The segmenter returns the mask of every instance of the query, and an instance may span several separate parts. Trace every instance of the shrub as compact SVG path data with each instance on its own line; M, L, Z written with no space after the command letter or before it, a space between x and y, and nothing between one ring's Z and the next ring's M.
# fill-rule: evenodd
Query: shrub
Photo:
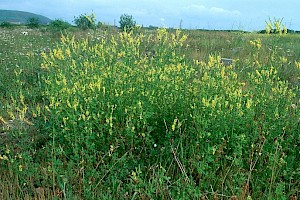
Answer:
M27 22L27 26L30 28L38 28L40 26L40 22L39 18L33 17L29 17L31 18L28 18Z
M77 189L84 188L83 196L88 199L95 188L103 191L112 190L106 194L110 197L121 194L126 195L144 195L148 198L153 199L164 196L167 187L169 197L197 199L208 194L212 190L227 196L238 195L242 200L249 196L256 198L277 198L286 196L288 188L297 188L299 177L297 161L299 157L299 109L292 108L298 103L294 92L286 81L282 81L278 75L278 69L274 66L258 65L241 78L232 66L223 66L218 56L210 56L209 61L196 63L194 67L186 63L184 55L180 52L187 37L179 31L168 33L164 28L147 37L140 33L123 32L116 35L105 35L105 39L96 42L88 39L77 41L72 37L62 37L62 43L48 55L43 54L44 60L42 66L48 74L44 78L44 92L47 103L47 129L51 139L47 145L53 160L52 170L57 176L57 182L61 179L58 175L67 174L70 180L81 180ZM258 55L261 48L260 39L250 42Z
M49 25L50 30L59 31L65 30L71 27L71 26L68 22L58 19L51 21L51 23Z
M0 27L5 28L12 28L13 26L14 25L8 22L2 22L0 25Z
M132 16L130 15L124 14L120 16L120 22L119 20L120 28L121 30L126 31L132 31L136 26L136 22Z
M97 27L98 28L104 31L110 31L117 30L117 28L115 26L107 24L103 22L98 22Z
M75 18L74 21L78 28L79 27L81 29L85 30L89 29L93 29L96 28L96 15L94 14L89 14L91 15L85 14L81 14L81 15Z

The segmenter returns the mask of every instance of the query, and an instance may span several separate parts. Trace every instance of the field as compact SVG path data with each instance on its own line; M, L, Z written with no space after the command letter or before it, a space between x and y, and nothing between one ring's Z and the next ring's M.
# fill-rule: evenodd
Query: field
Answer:
M300 35L294 34L284 35L192 30L138 30L132 33L124 33L112 28L83 31L73 29L62 33L48 31L44 28L32 30L19 27L11 29L0 28L0 199L248 199L298 199L300 195L300 90ZM221 58L230 58L234 61L229 65L220 62Z

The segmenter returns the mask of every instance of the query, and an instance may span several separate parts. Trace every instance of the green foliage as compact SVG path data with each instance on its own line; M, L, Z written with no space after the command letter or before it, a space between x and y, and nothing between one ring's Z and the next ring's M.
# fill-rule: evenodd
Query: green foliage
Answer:
M136 22L132 16L127 14L124 14L120 16L120 22L119 20L120 28L121 30L126 31L132 31L136 26Z
M103 31L110 31L111 32L115 30L116 32L117 30L117 28L113 26L102 22L98 22L97 27L98 28Z
M58 19L51 21L51 23L49 25L49 29L55 31L60 31L65 30L71 27L71 26L68 22Z
M0 74L0 199L206 199L287 199L297 196L300 183L299 161L299 84L300 70L299 36L291 34L281 38L264 35L216 32L160 30L141 30L137 35L130 32L113 32L97 30L90 33L79 31L73 36L65 34L55 46L53 41L58 41L57 35L33 29L25 38L18 30L1 29L0 52L2 56ZM219 55L235 57L232 66L224 66ZM235 46L243 49L233 53ZM48 50L43 50L47 45L51 45Z
M85 30L89 29L93 29L96 28L96 16L93 12L93 14L81 14L80 16L76 17L75 16L74 22L77 26L78 27L81 29Z
M31 17L27 19L27 26L30 28L38 28L40 26L40 22L39 18L33 17Z
M75 42L74 38L63 37L61 45L48 56L44 55L43 67L49 73L45 78L45 96L48 100L49 122L53 130L50 146L54 150L55 170L60 174L64 173L63 163L67 157L70 159L66 167L78 171L83 167L96 166L98 162L116 163L125 156L127 161L125 168L131 176L127 186L134 185L139 189L134 191L142 195L146 195L146 188L156 187L156 196L147 195L148 198L162 197L163 188L176 183L178 179L184 180L187 187L198 185L197 194L213 189L225 195L236 194L258 197L247 188L250 184L254 187L262 187L264 192L270 196L276 187L275 181L276 173L283 170L287 171L285 178L289 179L295 175L290 171L296 170L295 165L287 163L288 155L293 154L287 144L296 145L298 140L297 127L299 111L291 109L295 95L286 82L279 79L277 69L272 66L259 65L247 73L243 81L232 67L221 65L219 56L210 56L208 62L201 62L194 66L188 65L180 51L187 37L180 32L170 33L163 29L146 37L142 34L134 35L129 32L122 33L97 43L87 40ZM92 178L100 175L96 170L86 175L83 187L95 188L99 183L103 188L110 187L105 183L93 182ZM153 162L161 166L162 171L156 171L160 175L149 184L148 169L154 167ZM261 40L257 39L249 42L254 49L253 59L257 59L261 46ZM193 193L185 189L185 197L195 197ZM126 183L126 175L120 176L118 180ZM80 174L72 174L73 178L80 179ZM263 167L266 160L269 164L269 168ZM170 196L175 195L174 190L169 190ZM261 184L253 177L260 177ZM174 160L168 156L170 154L174 155ZM86 189L86 194L90 194L90 189ZM71 164L82 162L77 166ZM174 151L175 145L179 152ZM273 140L277 141L275 148ZM175 160L177 165L171 165ZM246 185L244 189L239 186Z
M5 28L12 28L13 26L14 25L8 22L2 22L0 25L0 27Z

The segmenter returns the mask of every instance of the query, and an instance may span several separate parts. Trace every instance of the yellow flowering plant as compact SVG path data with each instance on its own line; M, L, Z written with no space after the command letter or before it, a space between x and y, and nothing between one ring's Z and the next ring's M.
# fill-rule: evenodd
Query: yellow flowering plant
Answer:
M225 198L254 199L290 199L299 187L298 159L299 155L299 58L297 48L298 36L290 34L283 37L246 33L163 29L153 30L141 28L132 32L119 32L112 27L106 29L70 32L61 36L60 42L52 45L52 39L59 36L42 32L33 32L25 38L15 34L16 44L23 52L8 52L11 45L5 39L11 32L0 31L0 45L3 51L1 62L4 66L0 74L0 164L1 189L0 199L44 198L42 190L47 198L86 199L166 199L214 199L218 194ZM29 49L34 33L37 38L47 36ZM226 65L221 59L226 57L234 59L232 65ZM41 46L50 44L51 48L45 50ZM11 62L16 56L23 59Z

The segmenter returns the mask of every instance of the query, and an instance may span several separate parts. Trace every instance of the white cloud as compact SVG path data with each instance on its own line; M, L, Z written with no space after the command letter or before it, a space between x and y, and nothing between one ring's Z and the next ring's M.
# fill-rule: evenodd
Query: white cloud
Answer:
M202 12L207 10L207 9L206 7L202 5L197 5L193 4L188 6L183 7L183 11L186 12L186 11L195 12Z
M222 14L229 15L240 15L241 13L241 12L237 10L234 10L230 11L232 10L228 10L221 8L216 7L212 7L208 10L212 13Z
M207 7L203 5L192 4L192 5L187 6L183 7L183 12L189 13L193 15L195 14L202 15L210 15L214 14L223 15L231 16L236 15L240 15L241 13L240 11L236 10L227 10L222 8L216 7Z

